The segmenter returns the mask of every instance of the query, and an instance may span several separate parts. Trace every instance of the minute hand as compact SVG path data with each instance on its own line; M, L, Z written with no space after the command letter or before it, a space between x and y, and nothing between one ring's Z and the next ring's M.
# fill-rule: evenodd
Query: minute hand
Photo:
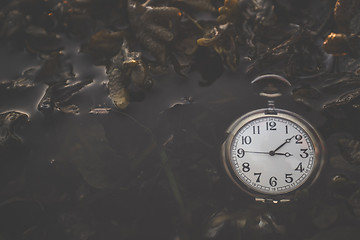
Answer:
M269 154L269 152L253 151L243 151L247 153L252 153L265 154Z
M271 154L269 155L274 155L276 151L277 151L286 144L290 142L291 140L295 135L290 138L286 139L284 143L283 143L278 147L274 150L269 152Z

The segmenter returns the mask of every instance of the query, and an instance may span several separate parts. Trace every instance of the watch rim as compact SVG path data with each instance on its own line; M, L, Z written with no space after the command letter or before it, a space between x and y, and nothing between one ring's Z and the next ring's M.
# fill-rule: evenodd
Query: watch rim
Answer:
M255 199L279 201L293 199L298 191L309 188L313 185L318 178L322 170L325 163L325 145L323 139L315 128L306 120L302 116L290 111L276 108L269 112L267 108L263 108L249 112L241 116L230 125L226 131L227 136L221 147L221 156L224 167L227 174L235 185L251 196L255 197ZM262 117L268 117L270 116L282 118L292 122L300 126L309 136L312 140L314 149L314 164L313 169L305 182L296 188L288 192L277 194L267 194L255 191L240 180L236 174L231 163L231 144L235 136L242 127L249 122Z

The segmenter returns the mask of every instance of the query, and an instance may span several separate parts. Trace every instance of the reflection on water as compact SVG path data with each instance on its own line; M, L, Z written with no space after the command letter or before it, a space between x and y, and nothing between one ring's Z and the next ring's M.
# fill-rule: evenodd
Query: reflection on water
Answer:
M164 53L154 54L145 46L145 50L133 42L133 48L143 53L146 64L150 65L153 88L144 90L130 82L119 86L129 91L130 103L125 110L117 109L109 97L107 68L110 58L122 48L113 43L122 35L97 35L101 39L94 39L94 33L111 26L111 32L120 32L130 24L126 22L126 1L66 1L18 0L1 3L0 21L2 25L0 58L0 239L169 239L358 239L360 219L360 168L359 109L357 96L358 76L354 73L358 65L356 58L343 55L330 62L333 57L322 51L320 42L328 33L317 35L299 35L298 29L292 25L278 24L272 16L311 28L328 17L330 7L307 23L299 22L300 17L311 19L311 13L323 5L334 6L334 1L303 2L305 11L293 10L300 4L296 1L276 1L274 13L269 1L257 1L262 7L258 16L265 16L271 26L247 19L246 30L229 25L216 34L211 30L217 16L213 9L224 5L222 1L161 1L153 5L158 7L165 2L200 20L201 31L183 16L179 28L189 32L176 34L176 51L165 55L171 63L166 71L156 64ZM327 144L327 165L316 185L312 189L299 192L297 200L286 204L270 205L255 202L231 183L224 172L220 158L220 146L224 140L225 130L234 119L252 110L265 107L266 99L255 95L249 84L254 77L264 73L279 73L287 77L293 85L291 93L276 100L276 106L293 111L303 116L319 129ZM189 35L202 36L205 46L193 49ZM138 73L129 62L123 61L120 67L121 74ZM95 41L108 43L94 48L103 54L89 52L88 43L92 36ZM277 39L263 33L276 29L282 37ZM236 21L236 15L229 14L217 21ZM239 60L230 61L235 50L240 52ZM169 38L168 30L152 28ZM316 38L315 44L309 47L308 38ZM231 48L233 41L238 41L239 49ZM236 13L249 14L242 6ZM240 40L238 33L249 29ZM207 12L197 18L197 11ZM317 47L315 52L307 52L311 47ZM300 55L294 53L299 49L305 50ZM331 29L331 20L324 28ZM273 48L266 53L266 44ZM305 59L307 64L295 65ZM334 70L328 64L337 64ZM204 7L212 2L212 8ZM227 1L226 5L238 1ZM237 68L230 71L235 63Z

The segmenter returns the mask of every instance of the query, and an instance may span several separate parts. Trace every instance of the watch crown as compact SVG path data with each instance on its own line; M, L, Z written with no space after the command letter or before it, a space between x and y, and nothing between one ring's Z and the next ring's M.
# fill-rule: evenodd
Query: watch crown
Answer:
M267 105L267 109L265 110L265 114L276 115L277 113L275 109L275 102L272 100L268 100Z

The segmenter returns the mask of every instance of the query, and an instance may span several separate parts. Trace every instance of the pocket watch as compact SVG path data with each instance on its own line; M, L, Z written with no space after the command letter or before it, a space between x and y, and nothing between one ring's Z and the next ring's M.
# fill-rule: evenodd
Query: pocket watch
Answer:
M325 161L325 151L324 142L314 127L301 116L291 111L275 108L274 101L269 100L267 108L255 110L247 113L233 122L226 131L227 137L222 146L222 159L226 172L232 181L241 189L252 196L258 201L284 202L293 199L297 191L311 186L317 180ZM283 85L291 86L287 80L278 75L263 75L252 81L252 85L259 85L259 83L279 81ZM269 97L280 96L279 89L271 83L266 85L259 94L260 95Z

